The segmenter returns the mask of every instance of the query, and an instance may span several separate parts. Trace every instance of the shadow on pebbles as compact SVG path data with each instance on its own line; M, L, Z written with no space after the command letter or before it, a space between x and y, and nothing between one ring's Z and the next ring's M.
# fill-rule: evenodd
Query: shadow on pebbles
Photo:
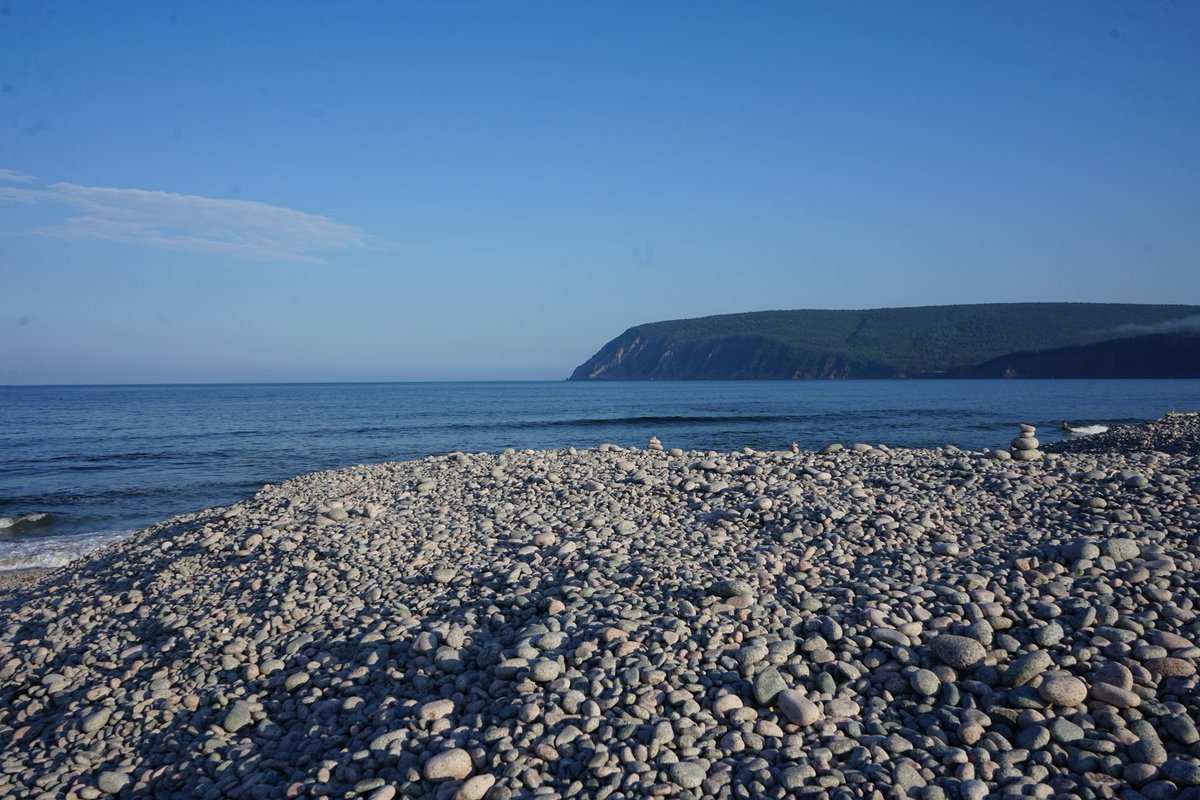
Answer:
M1200 796L1197 594L1200 590L1200 458L1186 453L1080 453L1018 463L955 450L894 450L881 446L792 453L666 451L652 447L442 456L307 475L264 489L242 505L178 517L7 595L0 607L0 796L25 798L612 798L676 797L981 798L990 796L1168 798Z

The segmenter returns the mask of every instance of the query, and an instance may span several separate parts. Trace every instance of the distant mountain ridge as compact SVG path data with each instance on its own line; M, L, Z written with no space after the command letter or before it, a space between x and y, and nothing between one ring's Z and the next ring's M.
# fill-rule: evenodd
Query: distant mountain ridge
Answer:
M749 380L949 377L1200 377L1200 306L1079 303L1014 303L847 310L764 311L657 322L636 326L612 340L574 371L570 380Z

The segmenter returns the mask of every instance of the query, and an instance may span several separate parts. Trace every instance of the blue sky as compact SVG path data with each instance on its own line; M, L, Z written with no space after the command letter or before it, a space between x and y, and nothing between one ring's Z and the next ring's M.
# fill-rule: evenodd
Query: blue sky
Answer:
M560 378L630 325L661 319L774 308L845 308L1032 300L1200 303L1200 7L1192 3L304 3L44 3L7 0L0 16L0 383Z

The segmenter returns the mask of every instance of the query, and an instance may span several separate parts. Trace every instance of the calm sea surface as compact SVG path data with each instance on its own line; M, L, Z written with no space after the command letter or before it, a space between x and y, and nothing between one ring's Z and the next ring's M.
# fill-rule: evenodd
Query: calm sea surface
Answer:
M1058 423L1117 425L1153 419L1169 411L1200 408L1200 380L1167 381L942 381L569 383L565 382L15 387L0 387L0 544L0 569L60 564L84 551L170 516L245 499L262 486L305 472L454 451L497 451L506 448L590 447L604 442L642 446L653 433L669 448L727 450L739 448L786 449L793 440L805 448L862 441L915 448L951 444L974 449L1006 445L1019 421L1035 423L1044 442L1059 439Z

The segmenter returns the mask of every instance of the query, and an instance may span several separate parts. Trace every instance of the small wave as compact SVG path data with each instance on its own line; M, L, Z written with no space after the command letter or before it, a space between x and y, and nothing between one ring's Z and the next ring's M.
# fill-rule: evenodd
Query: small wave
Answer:
M728 425L740 423L768 423L799 422L812 418L801 415L762 415L729 413L717 415L647 415L618 417L504 421L496 420L454 423L443 426L448 429L457 430L484 429L514 429L518 430L548 428L583 428L615 426L666 425Z
M109 545L121 541L136 531L99 532L21 539L5 542L0 548L0 572L28 568L55 568L64 566Z
M1093 425L1089 425L1076 427L1072 427L1068 433L1080 436L1089 436L1105 432L1109 430L1109 426L1097 424Z
M40 522L46 519L49 515L46 513L34 513L13 517L0 517L0 530L6 530L15 528Z

